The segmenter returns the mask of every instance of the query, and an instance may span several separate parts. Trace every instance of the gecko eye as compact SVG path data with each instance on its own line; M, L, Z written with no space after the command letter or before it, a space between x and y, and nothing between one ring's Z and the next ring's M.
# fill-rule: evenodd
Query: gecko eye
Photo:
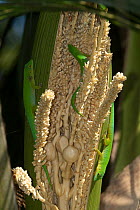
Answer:
M97 177L98 179L98 180L103 178L103 174L98 173Z
M102 179L104 175L105 174L99 174L100 179Z

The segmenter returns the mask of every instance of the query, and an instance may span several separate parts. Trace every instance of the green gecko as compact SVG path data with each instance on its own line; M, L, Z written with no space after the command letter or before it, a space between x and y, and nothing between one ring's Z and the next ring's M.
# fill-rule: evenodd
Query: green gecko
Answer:
M36 141L36 131L34 121L34 110L36 105L35 96L35 89L39 89L40 88L39 86L35 86L35 83L33 69L33 60L31 59L26 65L25 63L24 73L24 77L23 92L23 96L25 111L26 116L30 126L32 133L34 141L35 139Z
M109 122L109 124L107 132L107 137L104 139L105 147L102 152L102 153L97 149L95 149L99 155L100 156L99 159L97 167L95 171L94 180L95 181L96 181L103 178L104 174L105 174L106 168L108 164L110 157L112 148L114 133L114 104L113 102L111 109L110 117Z
M23 92L23 96L25 111L26 116L30 126L34 141L35 139L36 141L36 132L37 134L35 127L34 121L35 119L34 114L34 110L36 106L35 93L35 89L39 89L40 87L41 86L36 86L35 83L33 69L33 60L31 59L26 65L25 63L24 73L24 77ZM52 189L51 179L50 179L48 171L46 165L43 165L42 167L44 170L46 174L48 181L49 184Z
M80 77L80 82L83 82L83 77L82 79L84 72L84 68L85 64L88 60L88 58L86 57L90 56L81 52L74 46L70 44L68 44L68 47L69 51L78 62L79 63L81 72ZM71 104L73 108L79 115L83 116L78 110L75 105L75 102L76 96L80 88L80 85L73 94L71 100Z

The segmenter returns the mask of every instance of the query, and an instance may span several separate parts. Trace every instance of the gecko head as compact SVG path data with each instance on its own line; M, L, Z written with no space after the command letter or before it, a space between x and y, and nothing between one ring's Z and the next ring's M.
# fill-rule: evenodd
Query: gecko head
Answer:
M105 173L100 172L96 172L94 176L94 181L97 181L103 178L104 174Z
M25 65L25 66L28 70L32 68L33 68L33 60L32 59L26 64Z

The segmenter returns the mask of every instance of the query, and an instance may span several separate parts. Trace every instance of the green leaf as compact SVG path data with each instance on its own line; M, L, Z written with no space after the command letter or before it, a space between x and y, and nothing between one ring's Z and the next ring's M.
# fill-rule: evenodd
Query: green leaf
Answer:
M87 210L98 210L99 208L100 200L101 190L102 180L98 180L98 182L97 180L90 194L88 201Z

